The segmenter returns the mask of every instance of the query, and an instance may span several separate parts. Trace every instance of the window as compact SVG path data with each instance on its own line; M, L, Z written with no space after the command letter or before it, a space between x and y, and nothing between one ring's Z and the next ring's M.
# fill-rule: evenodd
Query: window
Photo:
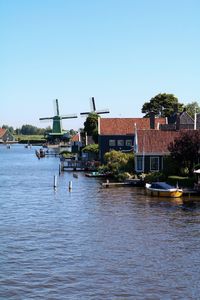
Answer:
M150 157L150 170L153 171L158 171L159 169L159 157Z
M132 145L132 140L126 140L126 146L131 147Z
M138 156L136 162L136 167L137 171L143 171L143 158L144 157Z
M112 147L116 146L116 141L114 140L109 140L109 146Z
M119 147L124 146L124 140L117 140L117 144Z

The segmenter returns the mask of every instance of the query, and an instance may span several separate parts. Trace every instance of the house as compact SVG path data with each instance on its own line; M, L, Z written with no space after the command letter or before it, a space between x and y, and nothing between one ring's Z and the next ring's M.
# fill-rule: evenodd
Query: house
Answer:
M2 128L0 128L0 143L6 143L15 142L15 137L10 133L8 129Z
M137 130L136 135L137 144L135 151L135 171L138 172L144 172L144 173L161 171L163 168L163 157L170 154L168 148L169 144L174 141L174 139L178 137L181 131L173 131L151 130Z
M98 121L99 144L100 154L100 160L103 164L104 158L105 153L112 150L123 151L130 151L133 149L135 133L136 128L140 130L143 129L150 129L154 130L159 128L161 124L166 124L166 118L157 118L153 115L149 118L99 118Z
M166 124L162 124L160 127L161 130L174 130L191 129L189 130L195 129L195 125L196 127L196 129L200 129L200 114L197 114L196 116L196 120L195 120L190 116L186 110L182 111L184 112L178 113L176 112L169 117L167 118L167 122Z
M81 150L80 149L83 145L81 137L80 132L78 133L72 137L70 141L71 147L73 153L77 153Z

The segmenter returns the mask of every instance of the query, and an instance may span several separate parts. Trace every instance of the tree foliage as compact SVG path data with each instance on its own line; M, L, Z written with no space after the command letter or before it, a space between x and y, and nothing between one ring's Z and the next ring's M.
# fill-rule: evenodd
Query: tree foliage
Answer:
M6 125L2 125L2 128L7 129L12 135L14 132L14 128L11 126Z
M21 134L28 135L35 135L39 132L38 131L37 127L27 124L25 126L24 124L21 128Z
M195 112L198 113L200 113L200 107L196 101L189 103L185 106L186 110L190 116L194 119Z
M120 151L113 150L111 151L106 153L104 157L108 170L112 172L114 175L118 175L121 172L133 172L134 168L134 157L133 153L123 153Z
M98 154L99 152L99 145L97 144L91 144L89 145L88 145L82 149L83 152L88 153L88 152L91 153Z
M98 141L98 120L99 116L95 113L90 113L87 118L85 122L84 123L84 132L88 134L86 135L92 136L96 144Z
M198 163L200 156L200 131L198 130L192 130L194 131L189 131L181 132L179 137L174 140L174 142L170 143L169 147L168 148L170 152L171 157L176 160L179 164L180 168L180 170L183 168L188 168L190 176L192 173L194 165Z
M184 105L178 102L178 98L171 94L161 93L163 94L159 94L152 98L151 98L149 102L145 102L142 108L142 113L146 113L144 117L148 117L150 116L150 112L154 112L155 114L155 116L164 117L168 117L172 114L173 114L176 108L177 108L178 111L182 111Z

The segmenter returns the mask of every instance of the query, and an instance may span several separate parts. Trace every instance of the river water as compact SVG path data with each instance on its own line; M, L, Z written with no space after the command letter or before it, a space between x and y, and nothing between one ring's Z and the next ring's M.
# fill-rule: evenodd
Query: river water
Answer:
M131 187L102 188L99 179L85 177L83 172L78 173L78 178L74 178L72 172L65 172L58 176L58 188L54 191L53 184L54 173L58 175L59 163L58 158L51 157L38 160L35 155L35 148L27 149L20 145L12 145L10 150L1 144L0 152L0 299L99 299L200 299L200 202L191 200L183 203L179 200L150 198L145 195L144 189ZM68 184L70 180L74 181L72 191L68 191Z

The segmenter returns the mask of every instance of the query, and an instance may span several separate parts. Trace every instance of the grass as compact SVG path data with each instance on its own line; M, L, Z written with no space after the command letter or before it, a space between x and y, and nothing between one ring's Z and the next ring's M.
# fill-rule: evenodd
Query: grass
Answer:
M20 143L27 143L29 142L33 144L34 143L40 142L43 143L47 140L45 140L43 135L15 135L15 139Z

